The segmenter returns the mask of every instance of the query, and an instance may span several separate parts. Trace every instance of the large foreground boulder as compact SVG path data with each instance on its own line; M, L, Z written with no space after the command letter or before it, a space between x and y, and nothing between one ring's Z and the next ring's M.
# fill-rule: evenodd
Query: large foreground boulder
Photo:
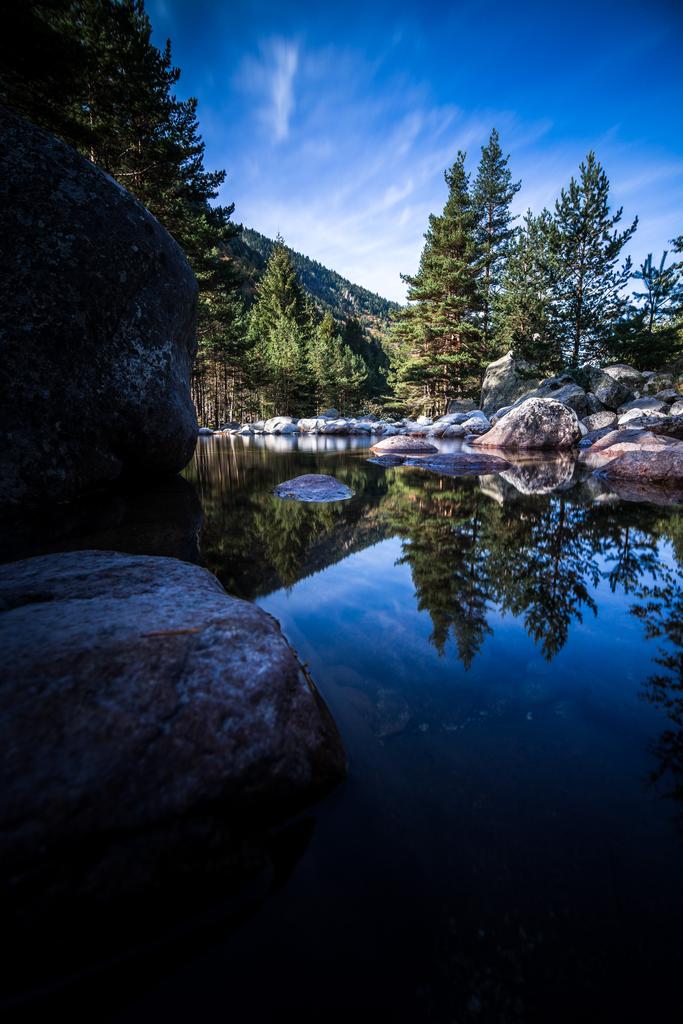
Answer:
M507 413L485 434L473 440L471 445L491 447L530 449L560 449L569 448L577 444L581 437L581 430L578 418L574 412L559 402L549 398L530 398Z
M179 472L191 457L198 432L189 385L195 342L196 281L180 248L149 212L118 184L62 142L4 109L0 114L0 232L4 252L0 294L0 503L21 503L66 498L116 478L126 471L149 475Z
M227 596L214 576L206 570L168 558L124 555L110 552L80 551L34 558L0 567L0 635L3 652L0 727L1 826L3 834L2 881L26 874L34 862L81 858L88 849L101 859L107 846L213 806L233 824L243 815L262 817L300 806L338 782L344 774L344 752L333 721L274 619L253 605ZM96 884L117 886L120 881L109 879ZM122 873L137 871L134 860Z
M540 382L540 376L534 367L522 360L515 359L511 351L504 356L488 365L483 382L479 407L488 417L505 406L511 405L517 400L538 386Z

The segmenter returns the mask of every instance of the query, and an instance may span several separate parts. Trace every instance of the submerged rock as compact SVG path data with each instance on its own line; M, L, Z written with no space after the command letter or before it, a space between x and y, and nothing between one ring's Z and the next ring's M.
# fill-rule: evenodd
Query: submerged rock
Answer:
M532 449L557 449L568 448L577 444L581 437L581 432L578 419L575 413L559 402L546 398L531 398L512 409L495 424L488 432L472 441L473 445L490 447Z
M386 437L372 445L373 450L380 453L385 452L411 454L432 454L438 451L437 447L417 437L400 435L395 435Z
M0 227L6 254L0 288L0 344L3 368L0 390L0 502L27 503L67 499L131 472L145 476L176 473L188 463L196 444L197 426L189 385L195 342L196 280L179 246L151 214L115 181L62 142L4 109L0 114Z
M273 492L277 497L305 502L332 502L350 499L355 494L352 490L332 476L321 474L305 474L277 485Z
M213 805L230 822L245 814L267 817L303 805L338 782L344 774L344 753L334 722L275 621L254 605L228 596L211 572L173 559L79 550L0 566L0 635L3 648L3 683L0 693L0 777L2 784L3 880L27 873L36 861L42 870L67 850L69 860L104 858L108 848ZM135 856L113 879L102 868L93 885L115 890L138 871Z
M410 466L416 466L432 472L450 476L465 476L496 473L506 469L510 464L506 460L494 455L482 452L473 453L460 451L452 453L442 453L432 457L406 458L405 465Z
M368 462L383 466L390 467L401 465L405 462L406 457L401 455L386 454L373 457L367 459Z

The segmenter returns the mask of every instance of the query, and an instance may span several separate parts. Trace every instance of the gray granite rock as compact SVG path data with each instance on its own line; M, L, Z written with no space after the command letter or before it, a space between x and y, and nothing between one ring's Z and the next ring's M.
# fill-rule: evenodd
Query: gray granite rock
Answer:
M473 445L491 447L531 449L559 449L571 447L577 444L581 437L578 418L574 412L561 403L547 398L531 398L511 410L503 417L486 433L472 441Z
M522 360L514 358L512 352L508 353L487 366L483 383L479 408L488 416L505 406L510 405L540 384L540 376L536 368Z
M432 454L438 451L437 447L425 441L418 437L399 435L389 436L384 438L373 445L373 451L381 453L408 454Z
M416 457L408 457L405 461L405 466L414 466L444 475L456 477L485 474L500 472L509 466L509 462L497 456L482 452L473 453L461 451L450 453L442 453L436 456Z
M115 181L51 135L3 109L0 113L0 228L5 255L0 285L0 502L18 504L69 498L131 472L145 476L176 473L190 460L197 439L197 424L188 386L195 347L196 281L179 246L149 212Z
M334 477L329 475L321 474L305 474L284 482L276 486L273 493L280 498L308 502L331 502L347 500L353 497L353 491Z
M3 678L0 690L0 767L3 876L28 871L34 859L44 863L67 849L79 857L106 845L212 806L220 807L223 818L270 814L303 805L339 781L344 773L344 754L334 722L274 619L252 604L228 596L210 572L174 559L92 551L78 551L34 558L0 567L0 639L3 651Z

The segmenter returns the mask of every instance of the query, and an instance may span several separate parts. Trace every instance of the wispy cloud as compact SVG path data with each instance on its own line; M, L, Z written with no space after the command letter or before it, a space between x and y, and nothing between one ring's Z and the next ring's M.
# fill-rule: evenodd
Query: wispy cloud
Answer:
M403 301L406 291L400 275L416 270L430 213L441 211L447 194L442 172L453 163L459 148L467 151L470 170L475 171L480 150L493 126L499 130L504 149L511 154L512 175L523 180L522 190L515 201L515 213L551 205L590 148L595 148L612 181L614 206L624 205L624 223L640 213L640 227L632 247L634 260L659 247L683 225L664 226L664 215L683 195L683 175L679 161L633 142L625 145L618 126L595 137L561 137L548 117L522 117L506 109L465 110L453 102L436 102L427 85L408 79L402 69L387 73L381 61L352 50L329 46L314 48L280 38L261 43L258 56L242 63L241 84L257 95L259 112L278 151L269 157L257 136L243 148L237 161L227 152L225 162L230 168L226 197L237 199L237 218L271 236L280 231L291 246L385 296ZM296 131L290 129L296 112ZM666 179L666 190L657 187Z
M243 61L237 79L244 89L256 95L259 102L259 113L274 142L282 142L289 137L290 123L295 107L295 79L299 63L299 47L295 41L275 38L264 41L260 44L258 57L250 56Z

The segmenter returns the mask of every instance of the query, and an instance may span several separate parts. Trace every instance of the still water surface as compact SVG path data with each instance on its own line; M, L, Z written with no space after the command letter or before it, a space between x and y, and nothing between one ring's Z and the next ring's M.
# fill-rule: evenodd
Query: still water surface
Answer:
M571 461L513 469L504 476L454 479L404 467L386 469L369 462L364 439L203 438L184 481L70 511L70 521L42 534L43 549L97 546L199 559L215 572L230 593L255 601L275 617L310 671L337 721L349 758L349 778L338 790L297 819L267 896L227 923L218 915L208 936L191 932L161 951L154 970L134 971L124 958L105 987L95 983L96 1019L149 1020L529 1022L681 1021L683 870L683 514L678 507L621 500L580 475ZM329 505L301 504L272 497L275 484L309 471L333 474L354 490L353 500ZM7 558L32 553L29 529L8 541Z
M310 1019L365 1015L385 1020L504 1021L587 1019L681 1020L681 928L683 905L683 769L682 599L683 517L677 508L618 500L563 465L497 477L453 479L403 467L388 469L369 463L364 443L328 438L250 440L204 439L188 472L204 506L201 557L233 594L255 600L276 618L314 677L338 724L349 756L349 780L311 813L312 834L286 884L243 926L155 989L130 1012L139 1020L153 1007L207 1008L223 995L240 1019L275 1019L280 1008ZM329 506L282 502L270 494L276 483L308 471L332 473L356 491L353 500Z

